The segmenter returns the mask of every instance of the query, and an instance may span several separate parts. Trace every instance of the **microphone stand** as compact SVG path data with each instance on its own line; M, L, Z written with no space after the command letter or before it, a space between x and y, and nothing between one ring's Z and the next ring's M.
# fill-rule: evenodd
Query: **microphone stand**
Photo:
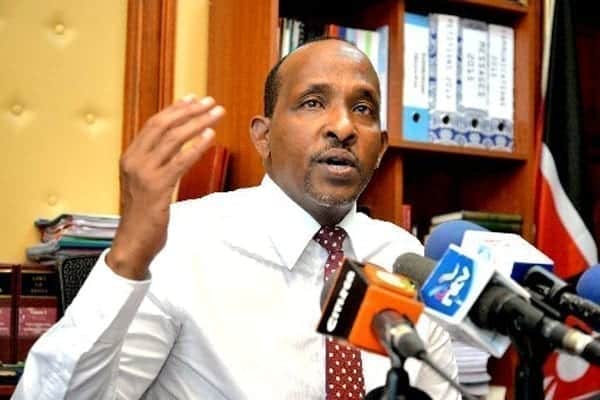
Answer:
M543 385L544 374L543 373L543 366L553 349L542 340L524 332L517 326L511 324L508 332L512 342L515 346L519 357L517 366L515 372L515 400L538 400L544 398Z
M391 366L387 373L385 386L376 388L371 391L366 395L365 400L432 400L430 396L423 391L410 385L408 374L404 368L405 358L401 356L391 348L386 345L391 362Z

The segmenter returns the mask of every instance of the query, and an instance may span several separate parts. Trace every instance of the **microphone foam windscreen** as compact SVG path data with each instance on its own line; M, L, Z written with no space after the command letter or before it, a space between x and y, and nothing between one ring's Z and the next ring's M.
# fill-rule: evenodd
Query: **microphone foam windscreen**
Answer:
M578 295L597 304L600 304L600 264L596 264L585 271L581 276L578 282L576 287L576 291Z
M405 276L412 280L420 286L422 286L429 276L436 265L435 261L414 253L404 253L395 260L393 267L393 272L396 274L400 274Z
M424 250L425 256L437 261L441 258L448 248L450 244L454 244L460 246L465 232L469 230L482 231L488 231L487 229L469 221L457 220L442 223L433 229L426 241Z

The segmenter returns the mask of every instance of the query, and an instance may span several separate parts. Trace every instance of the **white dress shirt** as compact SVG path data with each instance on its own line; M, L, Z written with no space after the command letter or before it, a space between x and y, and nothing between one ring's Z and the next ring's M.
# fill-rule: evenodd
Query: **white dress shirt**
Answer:
M148 280L130 281L117 275L106 265L102 256L64 317L36 342L27 359L25 371L15 392L14 399L261 399L323 399L325 392L325 363L324 338L315 331L321 313L319 301L327 252L312 239L320 225L266 176L260 186L173 204L166 246L153 261ZM345 256L390 268L397 256L408 251L423 253L418 239L393 224L368 218L354 207L339 225L349 233L344 245ZM416 326L435 362L453 377L458 375L448 333L423 315ZM460 396L429 368L414 360L405 363L412 384L426 391L435 399L454 399ZM390 364L386 357L362 352L366 391L384 384Z

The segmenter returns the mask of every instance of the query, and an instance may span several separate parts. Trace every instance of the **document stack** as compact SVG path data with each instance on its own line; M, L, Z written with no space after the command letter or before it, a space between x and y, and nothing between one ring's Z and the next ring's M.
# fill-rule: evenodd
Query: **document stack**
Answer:
M35 225L41 232L41 243L27 248L26 253L28 260L36 262L46 262L50 263L62 256L93 255L98 255L105 249L111 246L114 237L119 223L119 216L112 215L82 214L66 213L60 215L53 219L47 219L41 218L35 221Z
M459 341L453 341L453 345L458 369L458 379L461 385L470 393L476 396L484 396L488 394L489 390L489 385L491 378L487 370L487 364L489 357L488 353L475 347L466 344Z
M405 140L512 152L514 143L513 126L514 102L514 32L512 28L446 14L434 14L424 15L405 13L403 105L403 136Z

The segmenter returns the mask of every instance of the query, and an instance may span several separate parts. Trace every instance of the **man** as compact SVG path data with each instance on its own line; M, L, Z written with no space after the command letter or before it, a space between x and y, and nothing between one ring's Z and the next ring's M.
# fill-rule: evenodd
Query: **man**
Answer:
M330 39L303 45L274 68L265 86L265 115L252 118L250 132L267 172L261 186L208 196L169 207L176 181L212 142L214 125L225 113L211 98L181 100L150 119L122 158L121 171L123 214L112 249L100 260L63 319L36 343L28 358L25 373L16 391L16 399L100 398L197 399L292 399L355 398L384 383L389 361L382 356L355 352L314 332L320 315L319 299L324 279L341 255L389 266L398 255L407 251L423 252L418 240L392 224L374 220L356 212L356 201L387 148L387 136L379 127L380 92L377 76L366 56L349 43ZM447 333L423 316L417 327L437 363L455 378L457 373ZM437 375L412 359L405 364L413 382L435 398L457 398L457 394ZM329 242L318 235L326 231L338 239Z

